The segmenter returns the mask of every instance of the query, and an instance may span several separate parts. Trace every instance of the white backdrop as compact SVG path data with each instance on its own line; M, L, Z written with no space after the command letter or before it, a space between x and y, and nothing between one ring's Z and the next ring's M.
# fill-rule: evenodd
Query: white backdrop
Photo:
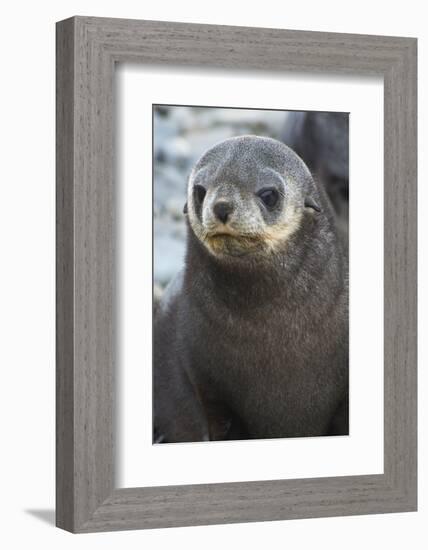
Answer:
M119 466L117 477L118 486L129 487L313 477L383 473L383 83L381 78L364 78L310 75L259 75L211 72L178 69L172 76L170 69L140 67L133 65L123 65L117 72L118 89L118 194L121 207L118 214L119 234L119 263L118 375L120 391L118 396L119 430L118 436ZM151 359L152 326L151 305L152 211L150 198L152 170L152 103L190 104L350 112L350 436L165 445L152 445L152 370Z
M1 447L2 485L0 542L4 548L40 547L46 550L62 549L133 548L216 548L237 545L249 548L284 546L306 549L317 547L342 550L383 547L394 549L425 547L428 491L426 469L420 467L420 511L416 514L405 514L293 521L257 524L172 529L158 531L115 533L73 536L52 527L54 499L54 90L54 22L73 14L153 19L345 32L418 36L420 56L420 144L419 167L421 213L427 205L427 186L428 172L426 159L428 110L424 98L428 95L427 66L428 33L422 3L416 0L398 4L362 0L344 5L342 1L304 1L294 4L269 0L252 5L243 0L208 3L189 0L139 3L128 0L70 0L66 3L50 1L33 2L17 0L2 7L2 44L1 131L2 141L0 217L1 263L0 305L1 325ZM420 398L419 464L428 462L427 433L428 404ZM421 338L419 392L423 398L428 390L425 366L428 359L426 339ZM421 280L427 280L426 244L422 238L428 229L427 216L420 216ZM420 288L420 334L427 334L427 286Z

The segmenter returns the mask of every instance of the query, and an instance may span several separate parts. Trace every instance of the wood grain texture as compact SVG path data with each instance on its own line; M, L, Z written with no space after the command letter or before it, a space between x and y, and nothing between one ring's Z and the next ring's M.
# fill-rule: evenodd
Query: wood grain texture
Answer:
M74 460L73 456L74 442L73 434L74 394L73 374L74 370L73 336L74 330L73 301L74 288L73 273L74 258L73 235L73 197L74 121L73 97L74 81L74 24L61 25L56 37L56 54L57 58L56 87L57 100L56 119L56 284L56 459L56 517L57 525L69 530L73 528L73 519L74 499L73 482Z
M77 17L57 23L57 525L72 532L83 532L359 514L411 511L416 509L417 480L416 417L416 39L405 38L127 20ZM115 323L115 207L113 105L114 99L114 66L116 62L202 67L221 70L322 72L384 76L385 96L385 318L385 421L384 434L385 474L377 475L167 487L120 489L114 487L115 428L114 413Z

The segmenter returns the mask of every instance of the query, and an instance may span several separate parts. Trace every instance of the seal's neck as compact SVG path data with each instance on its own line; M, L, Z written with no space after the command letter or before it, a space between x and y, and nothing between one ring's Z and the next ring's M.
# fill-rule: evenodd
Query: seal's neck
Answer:
M261 305L284 299L294 284L296 271L299 267L294 260L285 253L280 253L264 258L260 256L256 257L247 256L242 258L219 258L210 253L195 235L190 227L188 227L188 234L186 265L190 281L199 280L206 292L223 300L233 300L234 304L241 303L245 308L245 303L257 304Z

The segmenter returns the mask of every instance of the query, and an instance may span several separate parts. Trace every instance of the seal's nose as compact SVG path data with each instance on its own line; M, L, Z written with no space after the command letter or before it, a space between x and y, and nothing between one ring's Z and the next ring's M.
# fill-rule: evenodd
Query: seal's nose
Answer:
M233 211L233 205L230 203L223 200L222 201L218 201L213 207L213 211L217 219L221 221L224 224L226 224L230 216L230 215Z

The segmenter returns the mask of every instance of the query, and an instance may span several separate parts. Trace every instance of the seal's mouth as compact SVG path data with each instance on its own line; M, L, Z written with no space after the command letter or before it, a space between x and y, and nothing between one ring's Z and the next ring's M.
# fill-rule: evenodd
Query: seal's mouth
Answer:
M204 241L209 249L216 254L225 254L235 256L241 256L255 251L265 244L264 239L258 235L244 235L228 232L222 232L220 231L207 234L204 239Z

